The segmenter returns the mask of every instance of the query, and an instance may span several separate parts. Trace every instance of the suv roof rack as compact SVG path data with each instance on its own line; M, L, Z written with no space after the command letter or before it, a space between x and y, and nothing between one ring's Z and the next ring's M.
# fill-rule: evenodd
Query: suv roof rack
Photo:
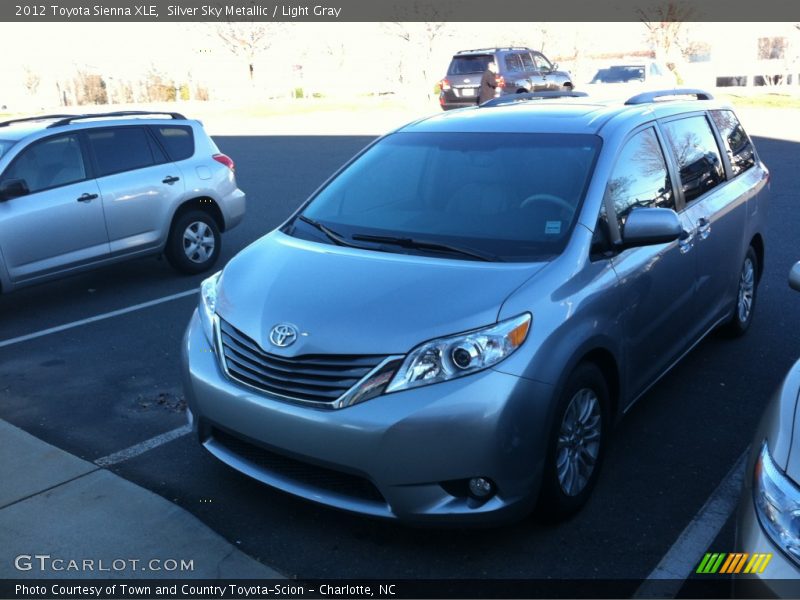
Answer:
M173 119L186 120L186 117L179 113L166 111L115 111L111 112L74 115L60 115L61 118L47 126L50 128L66 125L76 120L112 117L154 116L155 115L167 116Z
M481 108L486 108L533 100L537 100L563 98L588 97L587 92L565 91L539 91L526 93L512 94L492 99L478 106Z
M0 122L0 127L6 127L12 124L24 122L28 122L41 120L56 119L61 119L66 118L72 116L65 114L51 114L49 115L43 115L32 117L20 118L8 120Z
M712 94L704 90L691 88L676 88L670 89L645 92L636 95L628 99L624 105L636 105L656 102L660 98L676 96L695 96L697 100L713 100L714 98Z
M467 50L462 50L457 52L456 54L462 54L478 52L502 51L525 50L531 50L527 47L485 47L487 48L482 48Z

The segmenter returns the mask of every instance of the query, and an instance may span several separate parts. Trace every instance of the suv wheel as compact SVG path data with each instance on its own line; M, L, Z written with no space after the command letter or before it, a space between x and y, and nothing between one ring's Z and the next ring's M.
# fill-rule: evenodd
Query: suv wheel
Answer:
M744 335L751 324L755 307L757 293L758 275L758 258L752 246L749 247L740 272L737 287L736 301L732 318L726 325L727 332L734 337Z
M607 384L601 370L593 363L582 363L571 374L558 401L552 430L550 435L538 508L540 516L558 520L574 514L586 503L597 480L609 436L609 397Z
M221 237L217 224L208 213L196 209L185 213L176 218L171 228L165 252L167 259L175 269L188 274L197 274L205 271L214 265L220 253Z

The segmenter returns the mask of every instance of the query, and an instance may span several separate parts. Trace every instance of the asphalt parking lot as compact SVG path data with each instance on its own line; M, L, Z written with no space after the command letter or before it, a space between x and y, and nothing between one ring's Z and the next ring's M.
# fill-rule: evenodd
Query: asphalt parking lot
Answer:
M752 328L743 339L730 340L715 334L705 340L634 407L618 429L595 494L583 512L557 527L531 520L498 529L431 531L339 513L275 492L227 468L202 450L191 435L185 435L108 468L184 507L245 552L286 575L307 578L645 578L656 567L746 449L764 405L784 373L800 354L800 340L793 329L800 320L800 295L787 289L788 268L800 258L797 166L800 162L800 142L756 137L756 146L772 174L772 193L764 275ZM179 373L180 338L197 301L193 291L202 278L177 276L163 260L141 259L0 297L0 417L50 443L92 462L183 426L185 419ZM278 225L328 175L372 138L359 136L272 136L215 137L221 150L236 160L239 185L249 194L246 222L225 236L221 265L249 243ZM730 524L717 539L718 551L734 551ZM162 298L163 302L108 318L92 320L111 312ZM75 326L37 337L25 337L66 323Z

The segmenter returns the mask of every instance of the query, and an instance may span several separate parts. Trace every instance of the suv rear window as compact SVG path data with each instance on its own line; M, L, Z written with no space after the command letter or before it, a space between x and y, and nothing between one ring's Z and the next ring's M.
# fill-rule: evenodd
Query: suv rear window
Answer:
M454 75L482 73L488 68L489 63L494 61L493 55L465 55L463 56L454 56L450 64L448 71L448 75Z
M191 127L183 126L160 125L158 126L151 126L151 129L166 150L171 161L178 161L188 159L194 154L194 142L193 133Z

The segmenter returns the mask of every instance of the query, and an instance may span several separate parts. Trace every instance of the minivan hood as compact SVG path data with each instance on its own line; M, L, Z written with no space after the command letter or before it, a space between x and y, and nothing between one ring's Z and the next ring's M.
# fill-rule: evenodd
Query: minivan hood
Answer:
M257 342L269 353L286 356L313 354L404 354L423 341L495 323L502 303L515 289L541 269L544 263L494 263L446 259L354 249L302 240L274 231L247 247L229 262L220 281L217 310L220 317ZM293 324L300 334L296 342L285 348L276 347L269 342L270 329L281 323Z

